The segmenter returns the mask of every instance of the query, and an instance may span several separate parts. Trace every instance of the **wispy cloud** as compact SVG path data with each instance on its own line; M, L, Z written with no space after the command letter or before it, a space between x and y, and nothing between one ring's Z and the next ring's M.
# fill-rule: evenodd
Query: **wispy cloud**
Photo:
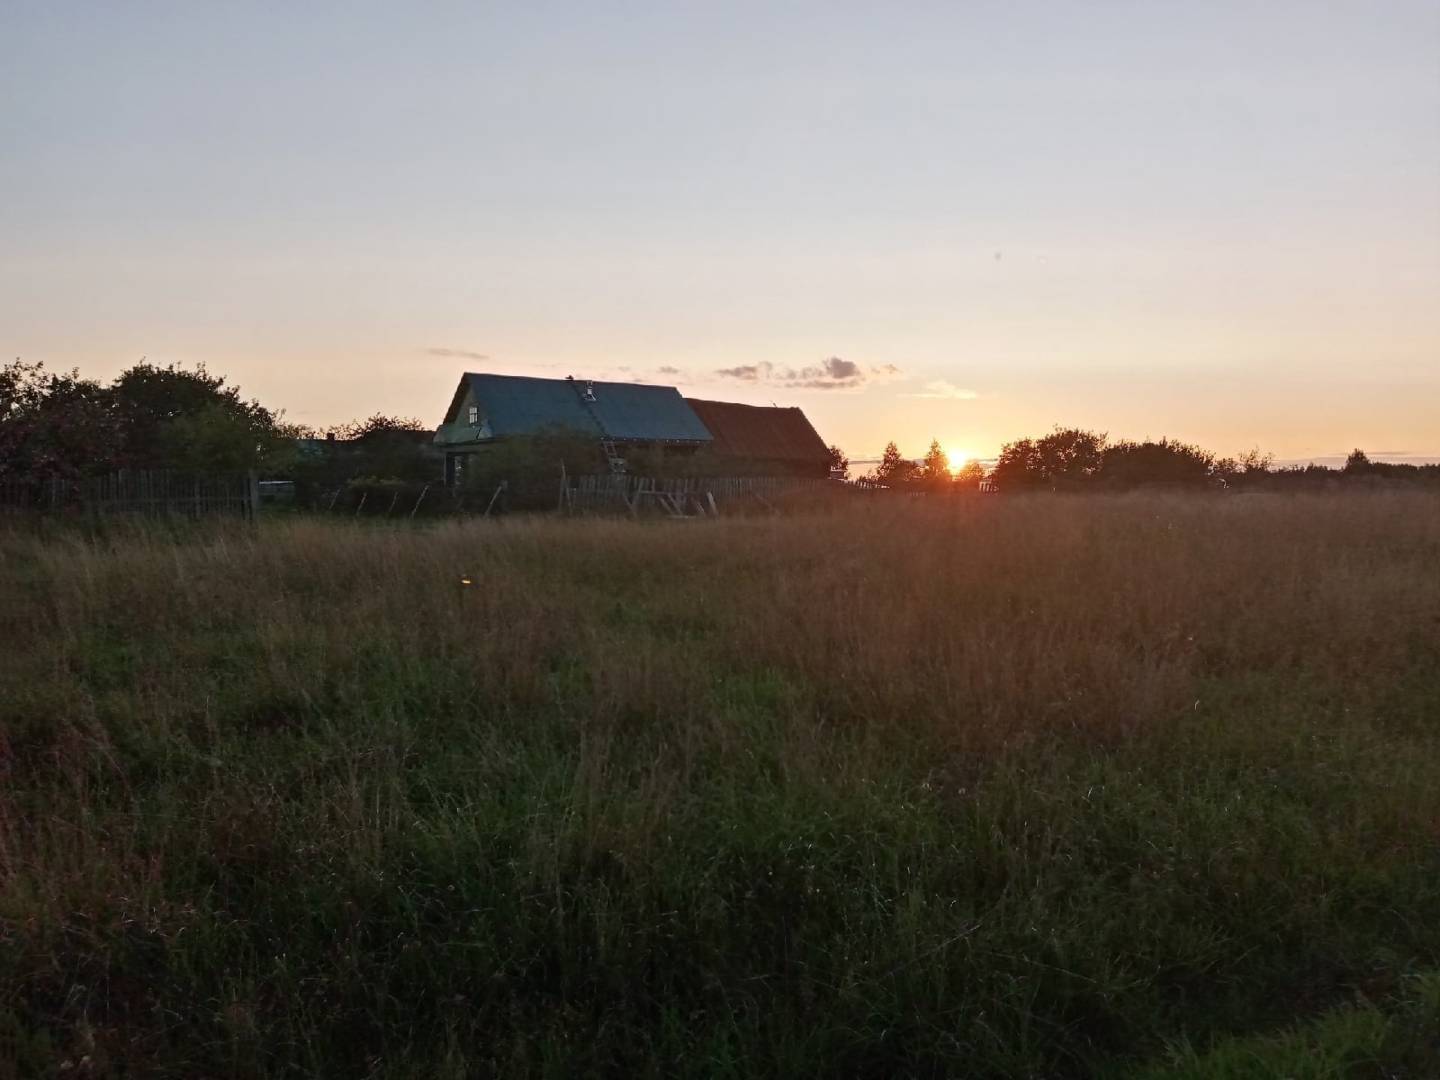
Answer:
M960 387L946 380L935 380L926 383L923 392L910 393L899 395L903 397L956 400L974 400L980 396L976 391Z
M431 347L424 350L427 354L440 357L465 359L485 361L489 359L489 355L471 351L445 348Z
M666 375L678 375L682 374L681 369L671 366L663 366L658 369L658 373Z
M780 368L768 362L716 370L717 375L742 381L775 383L787 388L832 390L858 388L874 377L883 378L898 374L900 370L893 365L863 369L858 363L833 355L819 364L798 368Z

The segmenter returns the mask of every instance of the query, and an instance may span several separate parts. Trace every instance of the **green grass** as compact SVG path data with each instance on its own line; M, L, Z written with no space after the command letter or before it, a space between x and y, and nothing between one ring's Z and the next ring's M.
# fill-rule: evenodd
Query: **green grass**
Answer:
M1433 1013L1440 926L1440 498L1396 496L1019 499L705 523L493 522L394 531L299 521L259 528L0 535L0 891L0 1041L11 1032L25 1072L81 1067L91 1075L1416 1076L1440 1074Z
M1440 1057L1440 978L1433 976L1413 979L1413 984L1398 1002L1392 1002L1388 1013L1366 1001L1330 1012L1313 1021L1274 1034L1224 1040L1205 1052L1186 1044L1172 1050L1167 1063L1134 1073L1133 1080L1332 1080L1344 1077L1396 1078L1434 1076Z

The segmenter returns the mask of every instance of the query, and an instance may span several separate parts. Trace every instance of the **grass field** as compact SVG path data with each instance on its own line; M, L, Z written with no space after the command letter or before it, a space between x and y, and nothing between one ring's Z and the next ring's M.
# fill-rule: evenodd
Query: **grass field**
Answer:
M0 1034L22 1075L163 1076L560 1076L1435 1077L1440 1067L1440 497L1397 495L989 498L711 522L501 521L400 529L307 521L165 532L115 528L97 538L53 527L0 532Z

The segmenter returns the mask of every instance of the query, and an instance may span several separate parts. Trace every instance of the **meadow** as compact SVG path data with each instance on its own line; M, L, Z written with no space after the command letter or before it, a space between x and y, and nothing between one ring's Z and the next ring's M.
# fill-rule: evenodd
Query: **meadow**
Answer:
M1379 491L1333 495L1105 495L887 500L720 521L510 519L400 527L306 519L189 527L16 525L0 531L0 1037L21 1076L525 1076L1426 1077L1440 1075L1440 496Z

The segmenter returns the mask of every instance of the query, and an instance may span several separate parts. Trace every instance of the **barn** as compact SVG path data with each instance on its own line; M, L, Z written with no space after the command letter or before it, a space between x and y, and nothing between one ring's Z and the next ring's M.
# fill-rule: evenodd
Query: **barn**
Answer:
M688 398L687 402L713 438L709 450L718 457L735 460L738 470L752 475L829 477L830 451L801 409L794 407L770 407Z

